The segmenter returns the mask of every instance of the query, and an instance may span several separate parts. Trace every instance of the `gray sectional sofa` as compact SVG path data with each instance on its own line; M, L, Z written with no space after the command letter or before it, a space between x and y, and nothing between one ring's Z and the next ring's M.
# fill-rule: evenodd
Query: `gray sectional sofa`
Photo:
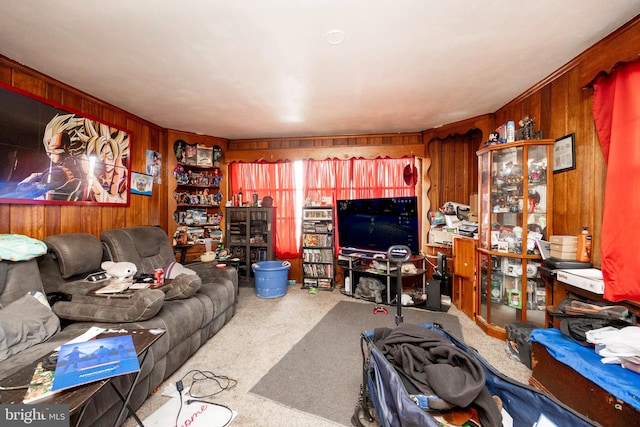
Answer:
M138 226L103 231L99 238L87 233L60 234L44 238L48 252L37 259L26 261L0 261L0 312L30 291L42 291L50 297L53 316L42 321L42 325L60 322L60 330L43 341L23 348L13 347L19 351L0 362L0 382L25 367L32 367L56 347L95 325L107 328L160 328L166 331L151 348L141 369L142 373L131 400L131 406L137 409L154 390L230 320L235 313L238 291L237 272L232 268L216 268L215 263L193 263L185 266L195 271L197 275L179 275L161 289L146 289L135 291L130 298L109 298L92 295L92 291L103 285L84 280L88 274L101 270L100 266L103 260L126 261L136 264L139 273L151 274L155 268L162 268L176 260L167 234L161 228L153 226ZM81 421L82 426L112 426L122 403L111 387L105 387L89 404ZM119 377L120 389L127 389L129 377ZM24 316L35 319L39 316Z

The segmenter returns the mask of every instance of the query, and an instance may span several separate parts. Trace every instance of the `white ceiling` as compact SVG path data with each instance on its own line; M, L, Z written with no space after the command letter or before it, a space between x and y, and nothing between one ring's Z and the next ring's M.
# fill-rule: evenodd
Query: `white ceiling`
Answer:
M91 0L0 0L0 54L8 57L163 127L234 139L249 138L357 134L419 131L497 110L611 32L640 13L639 0L482 0ZM331 45L324 38L332 29L344 32L344 43Z

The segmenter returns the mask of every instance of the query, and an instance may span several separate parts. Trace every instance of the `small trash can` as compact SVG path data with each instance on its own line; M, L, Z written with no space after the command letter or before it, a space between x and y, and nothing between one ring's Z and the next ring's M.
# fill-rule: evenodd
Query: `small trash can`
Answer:
M285 296L287 289L287 283L288 273L291 265L289 261L263 261L252 264L252 270L254 273L256 295L261 298L275 298Z

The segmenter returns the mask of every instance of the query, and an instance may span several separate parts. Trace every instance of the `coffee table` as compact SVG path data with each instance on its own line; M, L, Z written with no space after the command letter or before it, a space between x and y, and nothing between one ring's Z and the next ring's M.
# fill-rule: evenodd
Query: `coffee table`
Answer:
M141 368L137 373L128 374L133 376L129 389L125 391L120 390L113 377L61 391L48 397L40 399L34 404L63 404L68 406L73 426L79 426L89 403L102 388L110 384L121 400L122 406L113 425L118 426L128 412L134 417L139 425L143 426L142 422L136 414L129 402L135 386L138 381L149 347L163 335L165 331L160 329L119 329L117 330L108 330L100 334L95 338L104 338L122 335L131 335ZM41 360L36 360L33 364L25 367L3 381L3 386L7 387L25 385L29 383L36 365ZM1 391L2 402L6 404L21 404L27 389Z

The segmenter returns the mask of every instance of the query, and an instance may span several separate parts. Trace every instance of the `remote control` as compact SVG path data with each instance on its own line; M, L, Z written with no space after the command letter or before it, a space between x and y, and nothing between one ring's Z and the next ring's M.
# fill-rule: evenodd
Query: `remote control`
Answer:
M93 282L99 282L107 279L108 275L104 272L100 272L96 273L93 273L89 275L85 278L86 281Z

